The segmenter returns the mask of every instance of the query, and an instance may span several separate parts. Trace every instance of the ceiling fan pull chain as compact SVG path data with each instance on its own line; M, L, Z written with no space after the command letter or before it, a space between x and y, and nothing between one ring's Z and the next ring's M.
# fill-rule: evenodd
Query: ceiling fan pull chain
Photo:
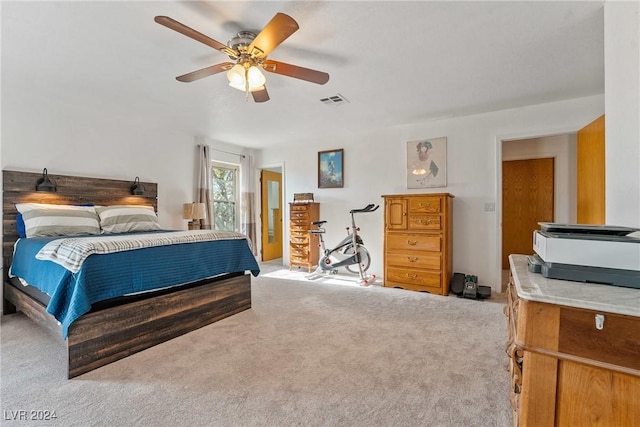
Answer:
M245 65L245 71L244 69L245 77L245 98L248 103L249 97L249 91L250 93L249 86L249 82L248 69Z

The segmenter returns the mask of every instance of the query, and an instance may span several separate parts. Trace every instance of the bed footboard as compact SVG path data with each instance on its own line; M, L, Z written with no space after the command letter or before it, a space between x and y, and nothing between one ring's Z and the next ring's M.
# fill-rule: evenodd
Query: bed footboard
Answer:
M166 341L245 310L251 308L251 278L249 274L203 282L197 286L88 313L79 318L70 327L67 340L68 358L68 377L72 378ZM45 326L60 337L61 331L54 318L45 312L45 307L9 283L5 283L5 298L31 319Z

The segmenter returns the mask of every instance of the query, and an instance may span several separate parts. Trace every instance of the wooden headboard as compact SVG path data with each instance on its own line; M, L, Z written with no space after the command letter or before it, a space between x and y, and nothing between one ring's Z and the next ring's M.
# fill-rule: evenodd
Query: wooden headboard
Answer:
M97 205L142 205L153 206L157 212L157 183L141 182L145 189L145 194L140 196L131 196L131 189L134 179L128 180L118 180L97 178L48 174L49 178L53 179L57 186L57 192L53 193L35 192L36 181L42 177L42 173L37 173L3 170L3 232L2 241L4 274L6 278L12 256L14 243L18 238L16 224L16 217L17 211L14 204L19 203L73 204L90 203Z

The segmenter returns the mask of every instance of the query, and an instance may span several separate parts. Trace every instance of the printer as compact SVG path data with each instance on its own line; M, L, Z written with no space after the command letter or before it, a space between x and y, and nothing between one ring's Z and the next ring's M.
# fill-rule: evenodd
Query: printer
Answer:
M616 226L600 225L566 224L540 222L540 229L533 232L533 245L534 255L528 258L530 271L541 273L544 277L565 280L595 283L636 288L640 289L640 229Z

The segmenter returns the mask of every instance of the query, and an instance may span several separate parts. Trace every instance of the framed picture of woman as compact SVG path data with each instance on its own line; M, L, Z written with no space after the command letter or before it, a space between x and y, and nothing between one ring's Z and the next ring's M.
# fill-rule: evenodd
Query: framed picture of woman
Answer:
M436 138L407 142L407 188L411 189L416 188L441 187L446 187L447 183L446 176L446 153L447 137Z

